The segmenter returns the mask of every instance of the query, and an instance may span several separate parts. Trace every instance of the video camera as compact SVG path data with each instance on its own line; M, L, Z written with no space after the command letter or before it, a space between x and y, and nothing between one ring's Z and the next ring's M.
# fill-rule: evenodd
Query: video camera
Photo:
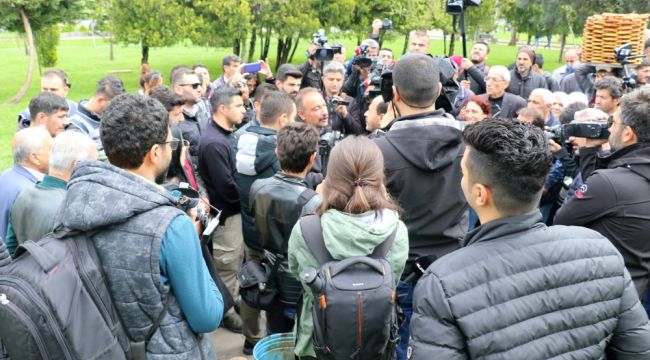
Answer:
M363 68L372 67L376 60L368 55L369 45L363 45L358 47L355 51L356 54L352 61L353 65L357 65Z
M631 60L647 57L644 55L633 55L633 48L631 43L627 43L619 47L614 50L614 55L616 60L623 68L623 74L622 78L623 88L629 90L635 88L636 82L634 78L632 78L631 73L629 67L632 62Z
M334 54L341 53L341 46L330 46L328 43L328 39L323 29L318 29L320 30L312 35L312 43L320 46L312 54L308 53L308 57L320 61L332 61Z
M464 12L466 7L473 6L480 6L482 1L483 0L448 0L445 8L447 13L453 15L459 15Z
M546 138L554 141L559 144L563 144L571 137L579 137L593 139L608 139L610 134L607 121L584 121L586 122L568 123L570 124L559 125L551 128L547 131L545 131L545 136Z

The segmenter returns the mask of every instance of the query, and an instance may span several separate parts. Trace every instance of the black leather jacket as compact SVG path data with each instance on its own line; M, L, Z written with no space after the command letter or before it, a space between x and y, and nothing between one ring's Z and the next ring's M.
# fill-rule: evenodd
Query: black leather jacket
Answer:
M292 230L302 213L314 213L321 202L321 198L308 188L304 179L279 172L272 177L258 180L253 183L250 193L250 208L255 220L255 225L259 238L260 243L265 249L275 253L286 255L288 242Z

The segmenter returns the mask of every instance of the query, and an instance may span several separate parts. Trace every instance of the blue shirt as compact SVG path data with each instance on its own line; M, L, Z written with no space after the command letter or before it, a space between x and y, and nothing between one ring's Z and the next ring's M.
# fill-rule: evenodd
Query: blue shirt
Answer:
M160 259L161 281L165 284L169 283L190 327L197 333L206 333L212 331L220 324L223 313L223 299L221 294L210 275L203 258L199 240L194 225L188 216L178 216L170 224L163 238Z

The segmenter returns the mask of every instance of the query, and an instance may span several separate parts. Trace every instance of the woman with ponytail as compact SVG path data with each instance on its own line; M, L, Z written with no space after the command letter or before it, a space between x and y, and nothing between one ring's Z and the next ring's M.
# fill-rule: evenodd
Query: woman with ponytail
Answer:
M384 186L384 166L382 153L375 143L366 137L349 136L336 145L331 152L327 170L327 176L323 184L322 195L323 201L319 211L325 245L334 259L341 260L349 257L369 255L380 244L397 228L394 243L385 258L391 263L395 281L399 280L408 256L408 234L405 225L399 218L399 208L390 198ZM316 356L312 344L313 323L312 318L313 295L309 287L303 286L304 290L300 319L296 324L296 341L295 354L301 359L308 359ZM296 278L305 267L321 268L306 245L299 221L292 231L288 246L289 268Z

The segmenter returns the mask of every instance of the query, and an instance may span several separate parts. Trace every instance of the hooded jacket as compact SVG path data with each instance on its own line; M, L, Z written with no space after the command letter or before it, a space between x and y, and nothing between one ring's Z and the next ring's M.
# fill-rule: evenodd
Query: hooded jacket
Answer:
M540 212L536 209L520 216L502 218L487 223L471 231L463 241L463 248L434 261L417 284L414 294L414 310L410 325L412 360L443 359L447 360L464 359L650 359L650 325L620 255L612 245L598 233L581 227L544 226Z
M321 224L325 246L334 259L340 260L355 256L367 256L398 227L393 245L385 258L391 265L394 275L394 280L398 280L403 271L408 254L408 240L407 230L395 211L389 210L381 210L379 216L375 211L371 211L361 214L350 214L331 209L321 215ZM309 286L303 285L303 295L302 308L299 312L300 317L296 324L296 337L295 354L299 356L310 356L315 357L312 341L313 327L312 310L313 306L313 295ZM299 222L293 228L289 241L289 268L297 279L304 268L309 267L316 269L321 268L307 246L304 239ZM349 313L354 314L352 308Z
M254 215L251 211L249 197L251 187L254 181L271 177L280 170L280 165L275 153L276 146L277 146L275 130L258 126L250 126L233 142L232 153L234 167L233 173L239 192L241 205L243 233L244 241L248 247L259 251L263 251L255 228Z
M410 251L413 255L433 255L441 256L459 248L461 239L466 233L468 226L468 207L460 185L462 176L460 163L465 147L462 140L460 124L441 109L434 112L399 118L384 137L374 140L382 151L384 159L387 190L404 210L404 221L409 231Z
M613 153L609 157L597 159L596 164L597 170L590 175L583 173L584 183L574 196L564 203L557 213L554 220L555 224L584 226L597 231L609 239L622 255L638 292L642 296L650 285L650 241L648 237L650 226L650 144L638 143L623 148Z
M169 309L147 347L147 358L160 360L215 359L209 336L198 336L191 328L181 307L181 294L169 294L173 291L184 292L179 289L172 289L170 284L176 274L169 272L162 273L162 268L169 269L164 248L173 245L162 241L168 238L169 226L176 218L184 216L183 212L174 207L177 200L165 191L160 191L151 183L135 175L108 164L95 161L84 161L77 166L68 185L68 194L62 206L63 211L57 222L69 229L89 233L97 251L112 298L123 325L131 341L143 341L149 329L164 307L165 300L170 296ZM206 284L209 273L203 264L203 272L188 281L200 282L203 287L196 296L214 296ZM187 267L200 266L196 258L187 258ZM201 256L197 237L195 245L187 243L187 247L196 246L196 253ZM214 313L206 311L203 317L213 319ZM217 302L212 302L215 313L218 307Z

